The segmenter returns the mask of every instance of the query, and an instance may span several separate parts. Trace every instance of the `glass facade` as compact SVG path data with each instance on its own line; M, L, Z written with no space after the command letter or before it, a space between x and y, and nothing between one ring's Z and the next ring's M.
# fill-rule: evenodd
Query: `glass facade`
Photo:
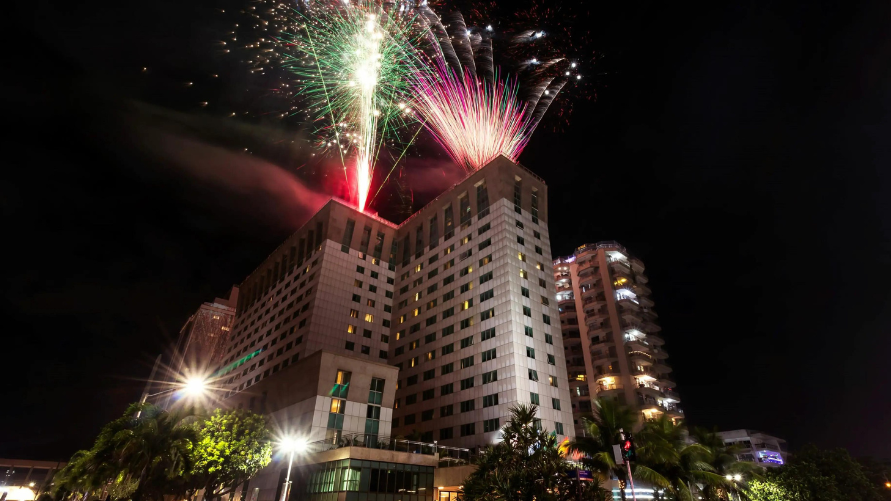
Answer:
M330 462L314 465L306 480L306 485L300 491L303 495L297 499L316 501L335 501L341 492L346 493L346 501L433 501L434 493L434 467L349 459Z

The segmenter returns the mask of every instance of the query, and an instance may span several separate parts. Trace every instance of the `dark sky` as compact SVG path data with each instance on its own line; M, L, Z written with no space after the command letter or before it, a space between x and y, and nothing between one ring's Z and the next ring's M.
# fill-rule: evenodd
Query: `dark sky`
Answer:
M891 200L888 108L891 104L891 7L843 2L713 2L709 4L646 2L590 2L590 15L572 21L587 31L608 57L588 73L601 73L597 102L578 97L571 120L561 132L539 129L520 160L549 183L552 247L559 256L586 242L617 239L645 262L687 416L694 425L760 429L788 439L794 448L809 442L849 448L855 455L891 456L889 368L889 241ZM170 0L140 4L21 1L6 34L2 103L5 125L0 203L3 219L2 297L4 390L0 393L0 457L62 459L90 444L100 426L138 398L151 364L195 308L241 280L302 221L319 199L311 190L327 183L299 168L306 151L289 141L300 134L271 119L223 120L228 107L262 107L243 69L222 57L213 43L222 24L213 7L232 8L238 0L183 7ZM420 176L414 203L421 204L442 184L432 173L443 157L427 148L432 160L412 160Z

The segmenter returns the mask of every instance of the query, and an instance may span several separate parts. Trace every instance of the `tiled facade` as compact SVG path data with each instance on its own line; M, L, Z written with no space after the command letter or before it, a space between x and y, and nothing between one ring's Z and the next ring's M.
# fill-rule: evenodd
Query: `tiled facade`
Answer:
M555 259L553 265L562 334L566 351L573 410L576 415L576 435L585 432L577 415L591 413L596 398L616 398L639 410L645 419L651 419L664 412L675 418L683 417L683 412L678 406L679 398L663 346L665 342L659 334L661 330L654 310L643 262L629 254L624 247L615 242L581 245L572 256Z
M475 447L494 442L511 406L521 403L538 403L542 427L573 437L569 391L556 305L547 222L547 188L536 175L502 157L473 173L398 226L332 200L242 283L232 340L220 376L233 393L243 391L320 349L399 367L392 433L459 447Z

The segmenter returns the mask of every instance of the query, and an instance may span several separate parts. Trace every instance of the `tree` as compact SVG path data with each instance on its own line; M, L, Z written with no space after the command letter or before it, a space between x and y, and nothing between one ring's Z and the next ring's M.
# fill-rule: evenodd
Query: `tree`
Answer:
M601 481L605 482L613 476L625 481L627 477L623 464L616 464L614 459L613 445L621 442L620 430L632 431L635 427L637 422L637 414L630 408L610 399L599 399L595 402L596 412L591 418L585 418L586 435L577 438L570 448L582 455L581 462L589 469L597 473ZM623 498L625 491L620 491Z
M714 473L722 477L738 475L743 477L743 482L761 478L762 470L756 463L739 461L736 457L742 448L738 445L725 443L722 437L718 435L717 429L710 431L703 428L694 428L692 434L693 439L708 450L706 460L712 468ZM743 483L735 483L728 485L711 485L703 486L702 492L706 500L728 500L731 492L740 493Z
M753 480L748 483L746 488L743 492L745 497L749 501L800 501L800 498L788 492L782 487L773 481L767 480Z
M478 467L464 482L462 498L469 501L565 501L576 500L583 496L584 500L606 499L604 491L597 485L584 485L573 477L573 470L559 452L556 436L541 429L535 416L537 412L536 405L511 407L511 417L501 430L501 442L482 451L476 462Z
M757 501L779 499L794 501L841 501L846 500L877 501L881 499L877 486L870 482L862 467L843 449L822 450L810 445L792 455L786 465L766 473L766 480L774 485L770 487L758 487L763 491L767 491L771 496L775 492L784 493L788 498L773 498L769 497L755 498ZM759 490L755 495L762 495Z
M234 487L251 478L271 461L272 449L269 430L265 418L246 410L233 410L225 412L217 409L210 418L201 423L198 430L198 437L193 450L193 461L192 472L205 490L205 497L212 498L228 493L219 491L226 486Z
M714 467L709 463L711 451L704 445L696 443L686 443L686 429L663 414L658 418L647 422L636 436L636 447L639 461L633 470L634 476L659 488L666 490L682 501L690 501L694 500L693 491L703 485L705 490L722 487L726 489L732 487L732 483L716 473Z

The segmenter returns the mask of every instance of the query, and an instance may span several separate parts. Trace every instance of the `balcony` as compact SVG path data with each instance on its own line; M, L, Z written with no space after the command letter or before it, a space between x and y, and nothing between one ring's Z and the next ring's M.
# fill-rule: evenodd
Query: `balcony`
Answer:
M629 262L622 259L615 259L609 261L608 266L617 273L622 273L627 275L631 275L632 271L631 266Z
M644 398L649 397L652 399L659 399L663 398L663 394L658 388L642 383L638 385L637 391L639 395L639 398Z
M678 393L674 390L670 389L666 389L662 391L666 399L671 400L675 402L679 402L680 401L680 397Z
M665 343L664 339L660 336L655 334L647 334L647 340L650 344L655 346L660 347L665 344Z
M632 370L632 374L636 377L641 378L646 378L650 380L656 380L658 376L656 372L651 369L647 367L642 368L644 369L636 369Z
M648 297L642 295L638 295L637 299L641 307L648 308L653 308L654 304L654 302Z
M654 358L658 360L664 360L668 358L668 353L664 350L658 348L654 346L651 350L651 353Z
M636 273L642 273L645 269L644 263L639 259L635 257L630 257L629 262L632 268Z
M658 373L663 374L672 373L673 369L665 363L659 362L658 363L654 365L654 368Z
M596 263L592 260L578 267L577 274L580 278L585 277L596 274L598 270Z
M603 291L602 287L590 287L592 288L582 289L581 295L583 299L594 298L598 293L602 293Z
M663 388L672 388L676 387L676 383L674 381L671 376L665 375L661 375L656 383Z
M619 384L597 384L595 388L597 392L596 395L599 398L615 396L623 391L623 385Z
M629 311L637 313L641 311L640 307L636 300L629 297L624 297L626 298L618 299L616 303L620 311L620 312Z
M626 348L631 352L635 351L649 354L652 350L646 341L638 339L633 339L625 342Z

